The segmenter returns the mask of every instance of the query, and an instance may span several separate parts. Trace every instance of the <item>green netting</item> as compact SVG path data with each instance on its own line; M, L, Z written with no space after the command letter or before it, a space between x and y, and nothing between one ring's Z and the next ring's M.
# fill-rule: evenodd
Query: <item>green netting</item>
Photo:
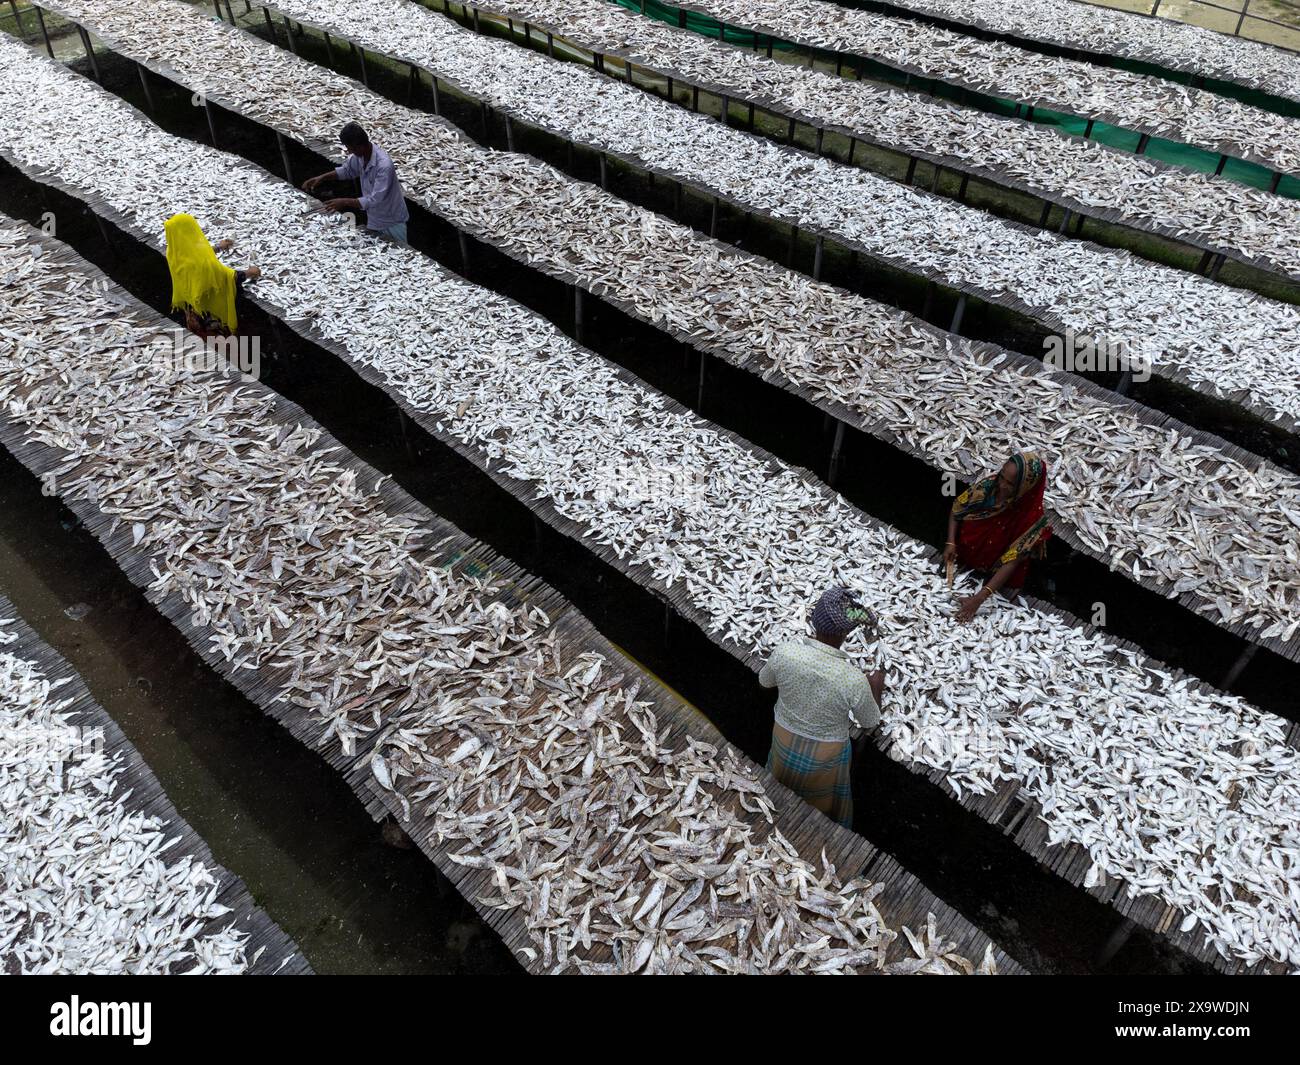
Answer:
M916 87L919 79L935 96L992 113L1009 116L1015 115L1080 136L1087 134L1092 140L1127 151L1136 152L1143 135L1131 130L1098 121L1091 123L1079 117L977 93L937 81L927 82L865 57L845 56L844 66L858 71L863 76L889 84ZM615 0L619 5L694 32L750 48L766 48L769 37L726 25L715 19L684 10L660 0ZM1219 169L1222 155L1177 141L1150 137L1144 153L1157 160L1210 174ZM1221 171L1224 177L1254 187L1269 190L1276 175L1270 168L1230 157ZM1280 195L1300 199L1300 178L1284 175L1275 191ZM1275 108L1264 103L1272 98L1236 88L1235 96L1270 110ZM774 50L807 52L806 48L776 38ZM835 53L813 50L818 58L836 63Z

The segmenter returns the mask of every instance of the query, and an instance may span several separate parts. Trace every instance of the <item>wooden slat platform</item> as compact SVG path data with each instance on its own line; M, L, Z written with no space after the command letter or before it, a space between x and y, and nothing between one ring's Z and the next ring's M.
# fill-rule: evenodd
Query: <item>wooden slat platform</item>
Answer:
M78 729L102 731L104 755L118 766L109 800L116 799L125 809L161 821L167 838L180 840L167 854L169 862L187 855L207 869L220 886L216 901L232 912L205 921L194 937L201 938L228 926L246 934L245 951L251 974L303 975L313 971L294 941L255 903L242 880L216 862L204 840L176 811L155 775L107 712L94 699L81 676L28 626L14 604L0 595L0 619L7 622L0 631L17 637L16 641L0 643L0 652L35 664L47 680L59 683L57 701L68 704L61 711Z
M135 547L131 532L79 494L63 499L151 601L181 630L199 655L300 740L318 751L342 774L375 815L387 812L372 787L369 760L377 733L365 735L350 756L336 743L325 743L324 723L283 698L284 671L235 669L213 647L208 627L198 624L189 604L175 591L157 594L148 551ZM590 650L618 663L621 671L640 680L642 692L650 693L661 721L669 721L677 738L689 735L714 743L725 743L697 711L670 695L658 682L625 659L553 590L488 548L470 539L387 481L379 492L385 510L415 519L428 533L421 561L446 567L454 574L490 577L506 585L496 593L509 602L526 601L547 611L557 638L572 654ZM754 767L778 808L777 826L798 847L801 855L816 865L823 850L845 877L864 870L879 855L869 843L811 809ZM901 912L923 924L927 911L946 918L940 930L957 943L965 955L978 961L989 944L987 937L911 880L902 878L887 900L876 904L893 921L888 903L896 898ZM61 271L79 274L108 286L105 298L124 314L167 330L172 324L112 284L104 275L58 242L30 230L31 238ZM486 908L468 882L468 871L447 859L442 849L417 835L417 842L513 947L527 942L527 932L518 912ZM0 442L38 477L61 465L66 454L30 440L18 424L0 412ZM315 425L299 407L259 386L246 384L233 375L225 380L212 379L212 387L243 391L254 390L273 401L273 420L283 424ZM359 483L375 484L381 477L323 432L311 450L331 453L331 461L357 474ZM994 947L994 957L1001 972L1019 972L1017 964Z

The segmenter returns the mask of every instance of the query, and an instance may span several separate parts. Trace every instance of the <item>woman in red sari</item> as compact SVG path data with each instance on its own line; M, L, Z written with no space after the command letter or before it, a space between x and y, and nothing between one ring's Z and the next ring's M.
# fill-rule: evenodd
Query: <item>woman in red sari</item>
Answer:
M1046 463L1033 452L1014 453L998 473L974 484L954 502L950 515L944 559L990 575L981 591L961 600L957 619L964 622L972 619L986 600L1003 587L1022 588L1028 572L1030 558L1041 558L1053 531L1045 516L1043 503L1047 471Z

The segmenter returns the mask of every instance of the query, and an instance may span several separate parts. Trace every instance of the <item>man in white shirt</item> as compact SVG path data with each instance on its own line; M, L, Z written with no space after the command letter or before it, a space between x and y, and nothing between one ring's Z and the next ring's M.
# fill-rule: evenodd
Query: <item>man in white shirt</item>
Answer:
M850 774L852 758L851 727L871 729L879 723L884 684L883 670L867 676L851 664L842 646L849 634L864 626L874 638L876 627L874 616L846 589L837 586L824 593L813 610L812 620L815 637L789 641L777 647L759 675L762 686L778 688L771 749L767 767L775 777L821 811L847 827L852 827L853 809Z

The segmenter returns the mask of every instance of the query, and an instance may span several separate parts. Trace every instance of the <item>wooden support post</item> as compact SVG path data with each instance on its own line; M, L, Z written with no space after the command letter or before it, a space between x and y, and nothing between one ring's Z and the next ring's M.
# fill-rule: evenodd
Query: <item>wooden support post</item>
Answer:
M1213 265L1208 276L1212 280L1217 280L1220 271L1227 257L1223 254L1218 254L1215 258Z
M1131 937L1137 926L1133 920L1124 917L1099 952L1094 964L1094 968L1103 968L1110 963Z
M1141 134L1138 144L1135 150L1138 155L1144 154L1150 142L1150 137L1146 134Z
M77 29L87 56L90 60L94 77L96 81L102 82L101 75L96 56L93 49L89 35L83 26L78 24Z
M410 438L407 425L408 419L404 411L400 407L396 407L401 437L408 460L414 461L416 457L415 451Z
M330 67L333 69L337 68L337 62L334 55L334 48L333 39L327 31L324 35Z
M290 184L295 184L291 166L287 150L287 144L285 138L277 130L276 135L277 143L281 157L286 179Z
M749 131L753 132L755 128L755 104L751 102L748 105L747 124Z
M236 24L236 19L231 8L230 0L225 0L226 12L232 26Z
M770 34L767 39L766 50L765 54L768 59L771 59L773 55L774 39Z
M489 138L490 134L490 108L486 100L480 100L480 111L483 130L483 136L485 140Z
M1251 643L1243 650L1225 676L1219 687L1224 690L1230 690L1256 655L1259 649L1259 644Z
M856 138L851 137L847 159L847 164L851 166L854 165L854 158L857 142Z
M1058 228L1058 234L1064 234L1071 220L1073 213L1071 209L1066 209L1060 225Z
M1270 193L1275 193L1279 187L1283 174L1279 171L1274 173L1269 189Z
M959 297L955 308L953 317L948 331L955 334L960 334L962 324L967 302L967 295L963 292Z
M834 488L838 475L838 470L845 430L845 425L843 421L837 420L834 438L828 465L827 484Z
M1213 253L1209 251L1205 251L1200 260L1196 269L1196 273L1201 274L1205 273L1213 257Z
M1127 395L1131 388L1133 381L1132 371L1126 370L1121 373L1118 381L1114 389L1116 393L1122 396Z
M136 62L135 65L145 98L148 112L152 117L155 113L155 106L151 91L148 83L146 71L142 64Z
M584 309L583 290L575 284L573 290L574 323L573 328L574 338L580 345L583 341L584 319Z
M547 43L547 56L553 59L555 54L554 47L554 40L553 33L548 31L546 35Z
M102 217L96 212L88 208L87 209L94 218L103 241L110 252L116 259L118 252L107 225Z
M472 20L473 28L476 33L481 33L480 16L479 8L476 7L472 9Z
M628 84L635 85L633 65L628 57L625 61L626 80Z
M1084 139L1090 139L1095 125L1095 120L1090 119L1085 128Z
M505 127L507 146L507 150L511 152L515 152L515 147L512 118L507 114L505 117Z
M430 71L433 97L433 108L436 116L441 116L441 106L440 93L437 76L433 71Z
M693 112L698 112L699 108L699 88L696 86L692 86L692 98L691 107Z
M20 13L17 7L16 0L9 0L9 2L12 12L18 36L26 43L26 34L21 21Z
M278 43L274 22L269 8L264 7L262 8L268 33L273 44Z
M212 4L215 13L219 20L224 21L224 17L222 14L220 6L220 0L212 0Z
M1236 26L1234 30L1234 35L1240 35L1243 25L1248 13L1251 0L1245 0Z
M913 181L918 161L917 157L911 156L909 159L909 163L905 178L905 184L910 186Z
M1222 154L1215 170L1215 176L1219 176L1222 175L1228 161L1228 157L1226 154Z
M730 100L728 96L724 94L720 98L720 119L724 127L728 126L729 120Z
M697 413L702 413L705 396L705 380L707 357L703 351L700 352L697 394L697 404L696 409Z
M938 164L934 164L931 184L929 190L931 193L935 193L937 189L940 177L944 169Z
M665 98L670 101L675 101L674 88L674 80L672 76L667 76L666 93Z
M712 204L709 234L710 238L716 238L719 218L719 197L714 195Z
M203 108L209 131L211 144L215 148L219 147L211 105L205 96L203 102Z
M957 200L964 203L969 181L969 174L963 174L962 176L957 195Z
M361 76L363 83L367 88L369 87L368 72L365 55L365 50L363 46L358 46L357 51L359 59Z
M608 187L608 170L606 154L601 151L599 159L600 185L602 189L607 191Z
M419 80L417 69L414 64L409 64L408 86L407 99L407 105L411 107L414 103Z
M457 236L462 266L462 274L467 274L470 266L470 254L467 236L464 231L458 230Z
M287 43L290 50L296 56L297 52L296 44L294 40L292 25L287 15L283 16L285 27Z
M46 23L43 16L43 12L40 6L33 8L36 12L39 25L49 57L54 59L54 52ZM1278 177L1280 180L1280 173Z
M818 127L816 132L815 153L818 157L823 156L824 136L825 131L823 127Z
M1041 229L1046 226L1052 206L1051 202L1045 200L1038 225Z
M674 202L673 207L675 215L680 215L682 208L682 194L683 190L681 181L675 181L674 186Z
M787 144L793 146L795 143L796 121L792 116L788 121Z
M815 280L821 281L824 253L825 237L819 234L816 239L814 255L813 271L812 275Z
M799 227L796 225L792 225L790 230L787 254L787 268L793 268L796 254L799 234Z
M604 58L603 54L597 52L593 54L593 64L595 69L604 74Z

